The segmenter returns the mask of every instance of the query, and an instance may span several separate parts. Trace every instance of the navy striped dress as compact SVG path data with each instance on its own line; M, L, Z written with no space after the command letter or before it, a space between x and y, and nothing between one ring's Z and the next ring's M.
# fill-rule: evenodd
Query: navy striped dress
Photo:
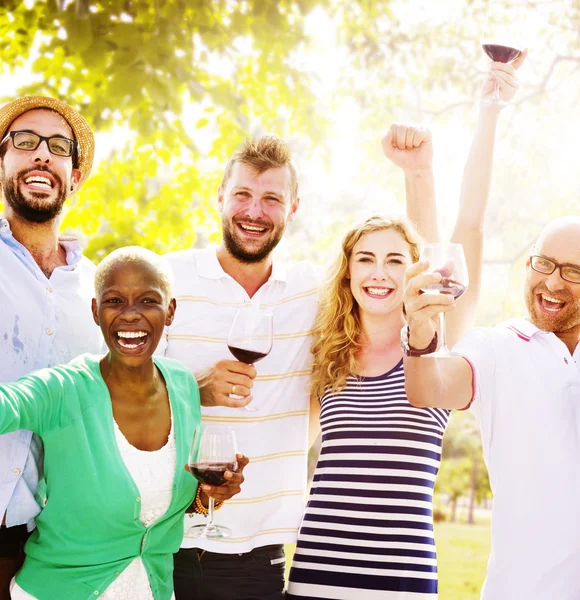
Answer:
M322 446L289 577L288 598L351 600L379 599L384 600L434 600L437 596L437 569L432 517L432 499L434 483L440 464L442 439L449 415L447 410L415 408L408 403L404 389L404 374L402 360L393 370L378 377L349 377L345 388L337 394L326 393L321 401Z

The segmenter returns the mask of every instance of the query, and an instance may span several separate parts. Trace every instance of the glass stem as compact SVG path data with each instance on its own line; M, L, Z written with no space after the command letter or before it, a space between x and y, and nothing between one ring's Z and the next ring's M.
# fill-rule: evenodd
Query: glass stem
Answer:
M209 500L208 513L208 519L207 528L213 529L215 527L213 522L214 516L214 498L210 496Z
M500 101L500 89L499 82L497 81L495 81L494 87L493 100L496 101Z
M446 331L445 312L441 312L439 315L439 351L448 351L446 343Z

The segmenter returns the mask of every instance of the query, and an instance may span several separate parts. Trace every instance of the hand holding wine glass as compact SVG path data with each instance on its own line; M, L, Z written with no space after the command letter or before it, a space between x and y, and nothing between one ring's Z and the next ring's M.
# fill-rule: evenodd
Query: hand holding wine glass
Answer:
M500 33L494 30L495 36L484 36L482 43L483 50L492 61L488 78L484 84L482 92L482 102L502 107L507 105L517 92L519 86L516 74L516 70L520 68L527 56L527 51L519 41L515 40L511 33L504 33L502 38Z
M425 286L420 290L425 294L439 294L450 295L456 300L461 297L468 287L468 272L462 245L451 243L426 244L421 253L421 261L429 261L430 271L440 274L440 281ZM435 353L424 355L428 357L448 357L453 355L446 346L445 313L439 312L439 349Z
M252 365L267 356L271 350L273 342L273 316L271 312L262 309L257 305L246 305L239 308L234 319L228 338L228 348L235 358L244 363ZM250 411L256 411L256 407L245 406L244 409Z
M213 519L215 500L221 502L230 498L239 492L241 484L244 480L243 469L249 462L246 457L238 453L237 445L234 431L230 427L217 424L205 424L201 423L194 431L187 467L209 497L208 516L210 521L205 525L195 525L187 531L189 537L202 537L208 539L221 539L231 536L231 530L226 527L214 524Z

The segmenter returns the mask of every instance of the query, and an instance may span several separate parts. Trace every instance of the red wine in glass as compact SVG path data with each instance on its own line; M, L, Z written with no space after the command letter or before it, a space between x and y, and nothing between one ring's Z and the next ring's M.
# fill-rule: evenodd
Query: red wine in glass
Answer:
M228 348L234 357L241 362L248 364L254 364L268 355L268 352L261 352L257 351L249 350L228 345Z
M504 63L508 63L516 59L521 54L520 50L510 46L492 43L483 43L482 47L485 52L492 61ZM499 105L506 105L506 102L501 99L499 82L496 79L492 98L484 100L484 102Z
M191 473L201 483L216 486L224 485L227 481L225 477L225 472L228 471L234 472L238 466L233 462L197 462L188 465Z
M508 63L516 59L521 53L521 51L515 48L497 44L482 44L483 49L492 61L504 63Z
M252 364L266 357L271 352L273 341L273 314L255 304L246 304L238 309L231 327L227 342L228 348L235 358L241 362L248 364ZM257 408L247 405L243 407L246 411L255 412Z
M225 473L227 470L234 472L238 469L237 456L237 445L235 433L231 428L225 425L210 423L201 423L194 429L190 451L188 457L188 465L191 473L200 483L218 486L226 484ZM215 503L214 498L210 496L208 510L208 522L204 525L194 525L187 532L188 536L209 539L219 539L231 537L231 529L214 523L214 511Z

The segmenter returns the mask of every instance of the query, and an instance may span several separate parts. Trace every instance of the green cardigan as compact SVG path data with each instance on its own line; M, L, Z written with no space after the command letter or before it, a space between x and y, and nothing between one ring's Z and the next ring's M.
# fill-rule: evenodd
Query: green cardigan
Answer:
M16 579L22 588L40 600L85 600L98 597L137 556L142 558L155 600L169 600L173 590L173 555L179 548L183 535L183 517L196 492L197 484L192 475L184 470L194 427L200 422L199 390L191 372L178 361L160 357L154 359L167 384L173 416L177 455L172 499L167 513L148 529L140 522L140 494L122 459L116 442L110 396L99 369L100 356L82 355L66 365L38 371L21 379L16 383L0 385L0 434L25 429L38 433L44 444L44 469L46 484L46 505L36 520L37 526L26 546L26 560Z

